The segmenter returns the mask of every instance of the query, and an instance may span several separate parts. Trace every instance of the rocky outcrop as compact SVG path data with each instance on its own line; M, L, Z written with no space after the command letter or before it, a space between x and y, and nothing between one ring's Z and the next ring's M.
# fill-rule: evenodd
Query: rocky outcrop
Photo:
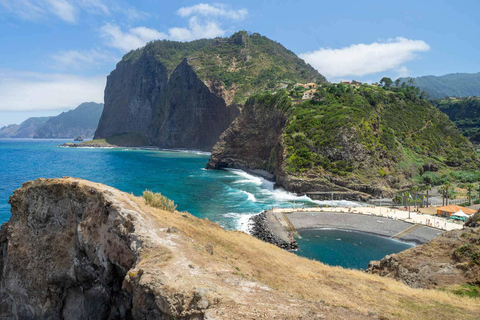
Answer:
M397 254L389 255L379 261L371 261L366 272L395 279L415 288L437 288L450 287L467 284L480 285L480 228L466 228L463 230L456 230L443 233L437 238L423 245L411 248Z
M141 134L148 140L150 145L166 148L195 149L210 151L220 135L230 124L238 114L239 110L237 105L227 106L224 100L212 93L199 78L185 59L177 66L169 79L166 67L153 56L144 53L136 62L120 62L107 79L107 86L105 92L105 110L101 118L94 139L107 139L113 136L129 133Z
M153 145L167 148L196 149L210 151L222 133L239 114L239 106L235 105L227 106L223 98L212 93L208 88L198 77L192 67L188 64L188 60L184 59L174 70L168 82L165 104L156 110L156 114L151 124L150 133Z
M104 109L95 134L95 139L102 139L123 133L136 132L149 137L149 127L153 117L154 113L164 101L168 83L168 75L165 66L153 56L145 53L134 63L130 62L119 62L116 67L107 78L107 84L105 90L105 102Z
M2 227L0 233L0 319L261 319L354 319L409 318L401 316L416 314L418 319L430 319L431 305L435 305L445 317L472 318L478 314L479 303L437 292L433 295L406 287L391 286L391 281L357 271L331 267L300 257L258 240L242 232L226 231L215 223L196 218L186 213L164 211L146 205L145 200L103 185L72 178L57 179L40 179L26 183L10 197L12 216ZM423 302L415 305L397 303L408 299ZM385 295L381 305L370 297Z

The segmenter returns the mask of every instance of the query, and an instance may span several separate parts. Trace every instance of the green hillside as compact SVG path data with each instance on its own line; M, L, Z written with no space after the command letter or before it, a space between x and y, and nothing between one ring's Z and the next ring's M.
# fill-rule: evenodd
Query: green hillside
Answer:
M190 42L177 42L164 40L151 42L144 47L133 51L125 55L122 61L127 62L134 62L144 54L153 54L159 61L163 62L170 74L185 57L203 82L220 82L223 90L231 90L233 95L232 103L244 103L246 98L255 92L282 87L299 82L305 83L310 82L321 83L327 81L324 77L289 50L280 44L257 33L250 34L244 31L240 31L227 38L203 39Z
M478 73L461 73L449 74L442 76L425 76L414 78L413 77L415 85L428 94L431 99L439 99L447 97L457 97L480 96L480 72ZM400 82L406 82L411 78L400 78Z
M409 177L423 173L424 167L471 166L478 161L471 145L460 133L448 117L436 109L427 101L418 97L418 90L412 86L403 88L387 88L365 85L358 87L340 84L326 84L317 90L315 99L291 106L288 111L289 115L284 137L287 148L287 171L292 174L321 173L327 172L339 176L355 176L361 180L366 177L387 180L402 176Z
M453 98L441 99L433 100L432 104L447 115L453 121L466 137L476 144L480 143L480 98L465 98L461 99Z

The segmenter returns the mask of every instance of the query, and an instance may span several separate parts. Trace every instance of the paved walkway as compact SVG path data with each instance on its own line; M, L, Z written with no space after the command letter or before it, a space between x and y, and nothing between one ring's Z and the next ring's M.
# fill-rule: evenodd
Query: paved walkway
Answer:
M440 217L415 212L411 211L410 217L408 211L383 207L366 207L354 207L350 208L346 207L334 207L312 208L305 208L295 209L295 212L322 212L345 213L355 213L364 215L389 218L393 220L400 220L411 223L421 224L427 226L429 226L443 230L447 230L462 229L464 224ZM292 212L292 208L286 208L284 209L274 209L275 212Z

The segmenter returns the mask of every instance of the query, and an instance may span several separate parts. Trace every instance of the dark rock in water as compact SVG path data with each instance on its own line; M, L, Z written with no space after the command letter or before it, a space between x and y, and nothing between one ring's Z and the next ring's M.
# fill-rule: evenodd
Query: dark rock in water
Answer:
M80 136L79 136L75 138L74 141L83 141L84 139Z
M284 241L274 234L272 232L269 228L266 222L267 216L265 211L261 213L250 218L251 226L250 230L250 234L257 238L261 240L275 245L283 249L289 250L293 250L298 248L298 244L295 240L288 242Z

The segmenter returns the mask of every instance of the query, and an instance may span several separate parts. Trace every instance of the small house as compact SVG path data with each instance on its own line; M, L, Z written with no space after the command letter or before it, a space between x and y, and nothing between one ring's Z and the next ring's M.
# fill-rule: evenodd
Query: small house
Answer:
M437 214L437 216L445 217L449 218L451 215L461 211L466 214L470 216L476 212L476 210L471 209L464 207L456 205L450 205L446 206L438 207L436 208Z
M309 100L313 99L314 95L314 94L316 91L315 89L312 89L305 91L302 97L303 100Z

